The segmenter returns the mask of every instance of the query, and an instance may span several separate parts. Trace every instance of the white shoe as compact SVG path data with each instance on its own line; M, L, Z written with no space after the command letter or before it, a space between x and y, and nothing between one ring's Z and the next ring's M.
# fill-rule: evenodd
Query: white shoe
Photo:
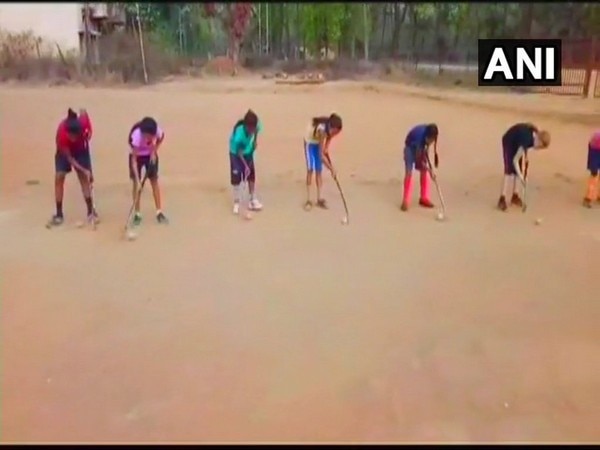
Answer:
M258 200L259 199L252 199L249 203L249 209L253 211L258 211L262 210L263 206Z
M233 214L235 214L235 215L239 214L240 206L240 204L236 202L235 202L233 206Z

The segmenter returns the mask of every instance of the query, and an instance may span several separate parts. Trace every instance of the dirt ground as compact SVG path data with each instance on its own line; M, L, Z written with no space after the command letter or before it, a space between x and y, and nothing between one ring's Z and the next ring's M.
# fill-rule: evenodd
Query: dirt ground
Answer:
M211 82L199 80L138 89L0 88L1 172L0 221L0 259L2 278L2 411L2 441L567 441L600 441L600 305L599 298L600 210L585 210L579 205L584 192L586 145L591 126L381 91L358 83L332 83L311 87L275 87L272 81L244 80ZM95 125L93 144L97 203L103 222L95 232L73 226L85 213L76 178L68 177L64 229L46 230L43 225L53 211L53 159L55 126L69 106L88 108ZM169 227L154 224L150 192L143 197L144 223L136 243L119 238L130 204L126 140L131 123L149 113L158 119L166 132L160 168ZM407 214L400 213L403 138L410 125L435 120L441 129L439 177L448 207L448 221L435 222L435 211L414 208ZM331 210L302 210L304 167L302 137L309 117L333 111L343 116L345 129L332 150L350 210L350 226L340 225L343 209L333 182L327 178L325 192ZM533 156L529 211L502 214L494 210L501 182L500 136L507 127L522 119L552 130L552 149ZM266 208L249 223L231 215L227 146L233 123L251 106L266 126L257 151L259 194Z

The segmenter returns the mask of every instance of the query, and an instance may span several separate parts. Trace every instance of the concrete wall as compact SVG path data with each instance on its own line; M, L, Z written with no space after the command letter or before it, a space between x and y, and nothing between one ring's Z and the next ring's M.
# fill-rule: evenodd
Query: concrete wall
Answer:
M79 19L81 3L0 3L0 29L10 32L23 32L31 30L36 35L52 43L56 41L64 52L79 49L79 41L78 32L80 19Z

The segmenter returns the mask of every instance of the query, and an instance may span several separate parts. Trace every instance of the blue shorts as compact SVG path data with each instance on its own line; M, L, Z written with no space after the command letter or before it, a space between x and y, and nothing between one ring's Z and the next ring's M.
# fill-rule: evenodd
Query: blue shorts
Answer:
M600 148L595 148L588 146L587 169L590 171L591 175L596 176L600 171Z
M427 168L423 165L423 160L418 158L418 153L420 153L417 147L405 146L404 151L404 158L405 168L406 172L410 172L414 169L419 170L423 170Z
M305 143L305 156L307 168L307 171L321 173L323 168L323 164L321 156L320 148L318 143Z
M72 172L72 166L67 157L63 154L57 150L55 156L55 172L65 174ZM89 149L85 149L72 153L73 159L86 170L92 171L92 167L91 156Z

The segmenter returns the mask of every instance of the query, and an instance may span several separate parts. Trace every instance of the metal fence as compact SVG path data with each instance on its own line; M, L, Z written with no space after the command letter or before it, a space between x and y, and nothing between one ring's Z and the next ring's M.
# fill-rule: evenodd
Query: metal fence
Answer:
M574 95L586 97L591 93L594 98L600 98L600 83L596 75L595 81L591 87L592 73L600 71L600 43L594 38L589 38L585 39L562 39L562 72L561 70L562 81L561 86L536 88L535 91L560 95Z
M586 91L587 81L587 73L586 69L566 68L561 69L561 86L541 87L535 88L535 92L544 93L548 93L558 95L575 95L584 96Z

